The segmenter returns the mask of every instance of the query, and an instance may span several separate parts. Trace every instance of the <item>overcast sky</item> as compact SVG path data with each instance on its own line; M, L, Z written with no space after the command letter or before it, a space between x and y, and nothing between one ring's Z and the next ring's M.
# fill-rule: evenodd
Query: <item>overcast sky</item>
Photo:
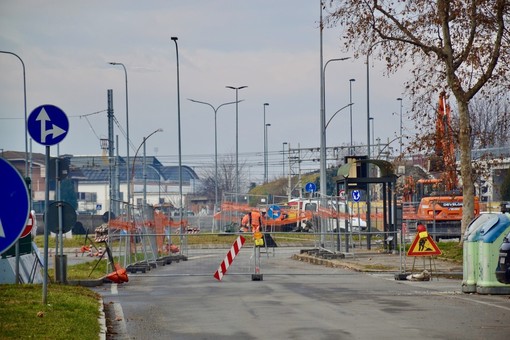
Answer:
M215 106L235 100L235 91L224 86L249 86L239 92L239 157L250 165L251 179L260 182L264 170L254 165L263 162L264 103L269 103L266 109L270 158L269 179L279 176L282 170L282 142L288 142L294 149L320 147L320 67L319 0L242 0L146 1L112 0L66 1L0 0L0 50L14 52L22 58L26 66L27 108L28 114L39 105L52 104L61 108L69 117L70 125L68 136L60 143L60 154L97 155L102 154L99 139L107 137L107 89L113 89L114 113L122 129L126 126L125 76L122 67L109 65L110 60L126 65L128 78L129 120L132 157L145 136L160 128L164 129L147 140L147 153L158 157L167 165L177 165L178 146L177 129L177 78L176 51L172 36L178 37L180 73L182 151L183 163L198 168L214 163L214 114L210 107L190 102L188 98L208 102ZM367 117L366 110L366 65L363 59L328 63L326 74L326 121L336 111L349 103L349 79L357 79L352 84L353 142L366 144ZM0 149L25 151L24 128L23 81L21 63L13 56L0 53ZM385 141L399 135L400 104L395 98L403 96L403 82L408 79L404 72L390 77L385 76L383 62L373 60L370 64L370 110L375 122L375 136ZM218 152L221 156L235 153L235 104L218 109ZM344 109L332 120L327 129L327 146L347 145L350 141L349 109ZM328 28L323 33L324 60L352 56L352 52L343 51L340 28ZM117 125L114 133L119 135L121 157L126 154L126 138ZM405 112L409 105L404 98L404 135L411 125ZM33 151L44 153L44 147L33 142ZM56 147L51 148L52 155L56 155Z

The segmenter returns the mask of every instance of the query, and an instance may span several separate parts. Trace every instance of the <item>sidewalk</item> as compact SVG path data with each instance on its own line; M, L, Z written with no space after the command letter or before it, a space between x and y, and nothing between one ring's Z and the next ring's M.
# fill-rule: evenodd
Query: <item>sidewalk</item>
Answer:
M342 253L334 255L330 254L322 254L313 250L308 252L304 251L300 254L294 254L293 259L319 265L344 268L362 272L384 272L413 274L422 272L424 270L431 272L433 276L438 276L457 279L462 279L463 268L462 264L433 257L428 256L410 257L404 255L384 253L376 251L365 251L357 253Z

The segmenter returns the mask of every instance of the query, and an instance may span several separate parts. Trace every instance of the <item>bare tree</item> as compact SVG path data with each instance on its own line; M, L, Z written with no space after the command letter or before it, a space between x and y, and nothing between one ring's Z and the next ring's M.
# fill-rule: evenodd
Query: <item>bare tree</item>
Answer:
M218 196L221 201L223 193L234 193L236 188L236 165L235 154L229 154L218 159L218 174L217 178L218 190ZM212 202L215 198L216 180L216 169L214 163L210 167L206 167L201 170L199 175L201 178L201 185L198 190L198 194L208 197ZM244 161L239 163L239 176L240 190L247 187L248 180L244 170L246 163Z
M478 93L497 85L508 86L508 78L510 51L508 44L510 36L507 27L510 3L506 0L438 0L433 2L425 0L406 1L402 0L389 1L369 0L329 0L324 6L329 11L328 22L343 28L343 38L346 49L354 51L355 57L370 54L386 61L387 69L390 73L402 68L410 68L411 79L406 85L406 93L413 98L413 112L422 124L427 124L426 119L432 119L429 108L440 91L451 92L456 101L459 117L459 130L460 166L463 190L464 205L462 223L462 232L474 216L474 183L471 160L471 126L469 102Z

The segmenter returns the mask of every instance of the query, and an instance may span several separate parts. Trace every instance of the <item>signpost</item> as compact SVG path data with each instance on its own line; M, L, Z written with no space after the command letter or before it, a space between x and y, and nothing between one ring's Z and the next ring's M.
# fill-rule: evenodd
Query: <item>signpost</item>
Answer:
M268 217L272 219L278 219L281 215L281 210L279 206L275 205L271 205L268 210Z
M27 187L25 181L15 167L5 160L0 157L0 206L2 207L0 210L0 254L11 247L18 239L25 228L29 213L30 205L30 199Z
M305 187L306 192L312 193L316 191L316 185L314 183L310 182L308 182Z
M42 145L46 146L45 165L46 170L45 179L45 208L47 212L49 205L49 179L50 157L50 146L60 143L67 135L69 128L69 121L65 113L59 108L53 105L46 104L39 106L32 111L29 116L27 122L27 128L29 133L33 140ZM42 303L47 304L47 290L48 268L48 227L45 225L44 234L44 258L43 293Z

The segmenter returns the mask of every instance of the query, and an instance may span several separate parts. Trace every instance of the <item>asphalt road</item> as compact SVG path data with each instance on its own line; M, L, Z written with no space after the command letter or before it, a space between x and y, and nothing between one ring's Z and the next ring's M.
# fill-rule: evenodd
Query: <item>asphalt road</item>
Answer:
M470 295L461 293L461 281L441 278L426 282L395 281L392 273L367 274L339 268L329 268L289 259L277 265L290 267L280 274L270 270L271 262L266 263L267 272L261 281L251 281L251 274L227 274L220 283L211 276L185 274L176 275L177 264L158 268L147 274L131 274L129 283L121 285L105 285L95 288L104 298L109 333L108 339L321 339L506 339L510 336L510 300L508 296Z

